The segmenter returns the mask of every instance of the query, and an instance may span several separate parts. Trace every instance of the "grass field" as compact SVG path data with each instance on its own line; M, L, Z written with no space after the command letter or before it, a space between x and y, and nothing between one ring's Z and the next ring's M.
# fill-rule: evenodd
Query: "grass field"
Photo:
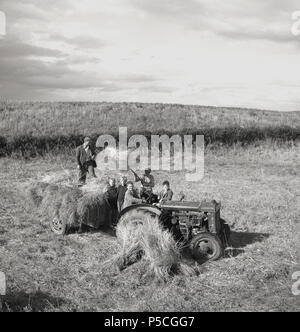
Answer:
M237 127L248 128L274 128L281 127L300 128L300 112L275 112L251 109L219 108L213 107L164 104L118 103L50 103L10 102L0 101L0 136L11 138L22 135L31 135L35 137L44 136L77 135L96 135L100 133L117 133L119 126L126 126L130 132L156 132L165 131L179 133L185 130L196 131L200 129Z
M102 231L58 237L50 232L47 219L43 219L25 203L22 193L23 184L50 175L64 174L65 170L74 172L75 159L67 155L53 155L27 160L6 157L0 159L0 270L7 274L8 293L4 299L4 311L11 311L143 311L299 311L300 298L292 295L291 289L292 283L291 272L298 269L297 248L299 244L300 186L299 180L300 158L300 145L278 146L266 142L256 146L228 148L206 150L205 179L200 183L185 183L183 173L155 172L158 184L165 179L170 179L175 194L183 190L191 201L205 198L213 198L222 201L222 217L233 227L232 248L227 249L225 259L203 266L198 266L199 276L189 277L175 276L170 283L159 285L141 276L142 263L137 263L120 273L102 268L102 263L117 252L116 237ZM189 257L183 257L187 264L196 265Z

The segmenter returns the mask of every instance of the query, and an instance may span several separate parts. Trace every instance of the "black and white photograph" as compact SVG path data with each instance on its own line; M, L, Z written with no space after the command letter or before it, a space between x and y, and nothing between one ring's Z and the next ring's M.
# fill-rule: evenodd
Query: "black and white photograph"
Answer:
M98 327L127 329L168 327L201 328L200 312L300 312L300 0L72 0L0 0L0 312L98 312Z

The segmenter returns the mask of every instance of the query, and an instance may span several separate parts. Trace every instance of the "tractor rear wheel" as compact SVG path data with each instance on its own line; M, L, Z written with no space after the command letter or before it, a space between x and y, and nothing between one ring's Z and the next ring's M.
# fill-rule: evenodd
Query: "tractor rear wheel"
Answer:
M194 259L201 263L218 260L220 258L224 255L224 248L222 243L220 239L216 236L212 234L208 233L201 233L193 238L190 243L190 248L192 252L192 255Z
M50 225L51 229L55 234L60 235L66 235L68 230L66 222L58 218L53 218L55 219L50 220Z

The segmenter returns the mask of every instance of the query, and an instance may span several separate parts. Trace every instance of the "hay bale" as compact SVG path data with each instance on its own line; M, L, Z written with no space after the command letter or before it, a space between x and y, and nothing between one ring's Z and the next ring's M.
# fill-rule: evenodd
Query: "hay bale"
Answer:
M85 192L76 187L70 187L61 185L38 182L40 183L31 184L25 192L26 197L37 209L40 214L50 220L58 219L64 221L68 227L77 227L82 223L97 229L102 225L106 224L109 211L106 201L103 199L103 195L100 191Z
M141 239L141 243L145 257L145 258L149 263L149 273L154 275L160 280L165 281L171 276L179 273L180 269L181 256L178 243L175 240L171 233L162 229L160 223L151 221L153 222L146 222Z
M135 227L131 224L122 223L124 224L118 224L117 228L116 233L119 246L120 249L118 254L112 258L111 262L116 264L120 270L120 271L124 269L128 266L134 263L142 257L143 253L141 239L143 232L142 227Z
M101 225L105 225L109 222L108 220L109 216L110 208L107 203L107 201L103 197L103 193L98 193L92 192L90 193L84 193L78 201L77 208L77 213L83 223L91 227L98 229Z
M44 193L46 189L49 185L46 183L38 183L34 184L30 184L27 186L25 186L25 191L24 189L25 194L25 198L28 203L32 203L35 207L39 207L41 204L44 198Z
M173 276L176 274L195 275L195 270L182 262L180 250L180 246L175 240L170 232L166 230L165 231L157 219L156 221L145 213L143 216L143 223L138 224L129 222L119 224L116 231L119 247L119 253L105 263L109 265L117 265L120 271L124 269L128 266L142 259L142 260L146 261L144 275L146 276L150 276L159 281L166 282Z

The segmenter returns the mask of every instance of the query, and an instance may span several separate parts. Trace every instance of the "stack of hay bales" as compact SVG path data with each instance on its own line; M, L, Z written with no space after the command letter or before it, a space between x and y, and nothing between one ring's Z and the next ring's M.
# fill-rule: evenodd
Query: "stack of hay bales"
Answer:
M68 186L38 182L40 183L31 184L26 191L26 196L30 201L38 210L40 214L50 220L58 219L64 221L69 229L74 227L78 227L81 223L97 229L101 226L107 224L107 217L109 213L109 207L107 203L103 198L102 190L90 192L82 190L76 187L68 187Z
M182 262L179 243L177 243L171 233L163 228L157 219L153 219L145 213L143 223L138 224L134 223L120 223L117 227L117 236L119 247L119 253L111 259L107 261L105 265L116 265L120 271L140 260L146 261L144 275L155 279L161 282L166 282L173 276L177 274L191 275L195 275L195 270Z

